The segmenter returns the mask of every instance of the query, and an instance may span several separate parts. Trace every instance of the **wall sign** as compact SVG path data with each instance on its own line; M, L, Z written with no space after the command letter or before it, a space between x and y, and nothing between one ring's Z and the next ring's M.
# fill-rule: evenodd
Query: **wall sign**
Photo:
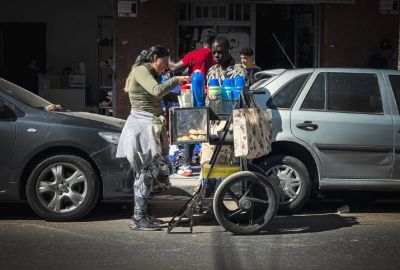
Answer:
M118 1L118 17L137 17L137 1Z
M380 13L383 14L398 14L399 12L399 1L397 0L380 0Z

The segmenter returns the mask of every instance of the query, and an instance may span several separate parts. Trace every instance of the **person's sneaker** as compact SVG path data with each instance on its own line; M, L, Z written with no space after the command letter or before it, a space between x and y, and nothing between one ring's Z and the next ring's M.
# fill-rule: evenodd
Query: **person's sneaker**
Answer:
M164 224L164 221L160 219L154 217L150 215L147 215L147 216L151 221L153 224L158 225Z
M181 166L177 172L177 174L179 174L181 176L191 176L193 173L191 166L190 165L188 166Z
M134 219L130 222L129 227L132 230L155 231L157 231L161 230L161 228L159 224L153 223L149 217L144 217L139 220Z

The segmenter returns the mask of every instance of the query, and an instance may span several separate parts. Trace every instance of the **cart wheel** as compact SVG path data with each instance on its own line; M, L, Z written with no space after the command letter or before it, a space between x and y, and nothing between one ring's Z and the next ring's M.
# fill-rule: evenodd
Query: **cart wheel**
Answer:
M244 171L235 173L226 178L219 186L215 193L213 203L213 209L217 220L219 224L232 233L245 235L257 233L266 227L273 219L277 213L278 205L277 193L272 184L263 176L257 173L248 171Z

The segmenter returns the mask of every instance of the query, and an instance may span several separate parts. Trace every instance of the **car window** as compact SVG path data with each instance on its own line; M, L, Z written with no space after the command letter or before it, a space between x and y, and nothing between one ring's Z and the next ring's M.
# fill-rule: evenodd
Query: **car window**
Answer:
M378 80L376 74L346 73L320 73L317 77L308 94L301 108L304 109L312 109L321 110L325 109L329 111L341 112L372 113L376 114L383 113L383 109Z
M325 106L325 73L320 73L315 80L308 93L301 107L301 109L308 110L324 110Z
M44 99L32 93L27 90L12 83L7 81L0 78L0 91L3 91L14 98L24 103L33 107L40 108L44 108L49 105L51 104L51 103Z
M277 92L272 98L268 100L267 105L270 108L285 108L287 109L292 107L294 100L295 100L306 81L309 76L309 73L305 74L303 74L293 79L287 83L277 91Z
M389 75L389 79L395 98L398 110L400 113L400 76L398 75Z
M375 74L338 73L327 73L327 91L328 95L327 104L329 111L349 112L366 113L382 113L383 109L377 75Z

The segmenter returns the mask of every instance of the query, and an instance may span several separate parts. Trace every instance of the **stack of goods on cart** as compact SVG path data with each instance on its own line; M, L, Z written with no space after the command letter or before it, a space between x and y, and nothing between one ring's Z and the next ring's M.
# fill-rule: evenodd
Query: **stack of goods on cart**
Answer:
M223 120L228 118L232 113L232 111L235 107L245 86L245 78L241 76L237 76L233 79L229 78L223 79L221 85L218 79L211 79L208 83L208 95L210 111L210 120Z

